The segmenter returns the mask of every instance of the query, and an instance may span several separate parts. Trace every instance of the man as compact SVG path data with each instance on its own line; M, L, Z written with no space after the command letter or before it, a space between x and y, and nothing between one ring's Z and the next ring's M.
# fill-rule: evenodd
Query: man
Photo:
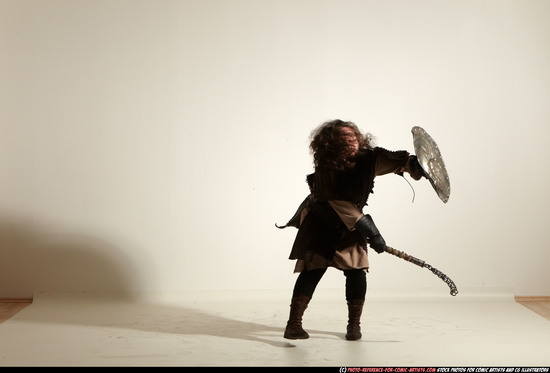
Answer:
M361 338L360 320L365 299L367 285L366 276L369 266L367 251L367 244L380 254L385 251L386 243L369 214L364 214L362 210L373 190L375 177L391 173L400 174L407 171L415 181L425 176L415 156L405 151L390 151L373 145L373 138L371 134L362 134L354 123L340 120L334 120L322 124L312 132L310 147L314 160L315 172L306 178L311 192L288 223L280 228L291 226L299 228L289 258L296 261L295 273L300 273L294 286L290 309L290 313L284 335L288 339L307 339L310 335L302 328L302 317L312 297L316 287L329 266L342 271L346 278L345 289L348 311L347 340L357 340Z

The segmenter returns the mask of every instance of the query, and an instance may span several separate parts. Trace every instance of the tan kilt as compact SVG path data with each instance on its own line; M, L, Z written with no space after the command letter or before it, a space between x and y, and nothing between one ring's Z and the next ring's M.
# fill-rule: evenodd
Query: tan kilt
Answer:
M367 252L360 244L351 244L343 249L336 251L328 266L342 270L353 269L363 269L368 272L369 262ZM329 203L340 217L349 230L354 230L355 223L364 215L353 203L346 201L329 201ZM297 260L294 270L295 273L303 271L305 269L309 270L317 268L321 268L326 266L326 259L314 253L308 252L306 258ZM307 208L302 213L301 220L303 220L307 213Z

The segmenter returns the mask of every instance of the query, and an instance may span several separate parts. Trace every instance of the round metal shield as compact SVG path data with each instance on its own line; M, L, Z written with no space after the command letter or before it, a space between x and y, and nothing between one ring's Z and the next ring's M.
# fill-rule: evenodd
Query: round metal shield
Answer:
M438 146L431 136L422 128L418 126L412 127L413 141L416 155L420 164L432 186L441 200L446 204L450 195L450 182L446 168Z

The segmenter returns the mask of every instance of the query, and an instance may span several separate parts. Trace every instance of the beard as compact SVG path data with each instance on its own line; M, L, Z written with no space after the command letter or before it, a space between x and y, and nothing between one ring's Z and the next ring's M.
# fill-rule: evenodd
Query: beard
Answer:
M345 158L347 162L356 162L362 153L360 149L356 151L354 150L349 151L346 157Z

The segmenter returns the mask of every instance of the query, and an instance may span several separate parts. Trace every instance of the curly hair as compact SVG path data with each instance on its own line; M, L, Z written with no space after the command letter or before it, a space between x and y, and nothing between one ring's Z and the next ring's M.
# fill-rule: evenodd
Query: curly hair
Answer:
M312 131L311 135L310 150L313 155L313 159L315 167L321 165L341 170L348 168L351 162L344 156L347 145L342 139L341 134L341 129L345 127L349 128L354 132L359 143L359 154L363 153L368 149L373 149L374 145L374 137L369 133L362 134L354 122L344 121L338 119L325 122Z

